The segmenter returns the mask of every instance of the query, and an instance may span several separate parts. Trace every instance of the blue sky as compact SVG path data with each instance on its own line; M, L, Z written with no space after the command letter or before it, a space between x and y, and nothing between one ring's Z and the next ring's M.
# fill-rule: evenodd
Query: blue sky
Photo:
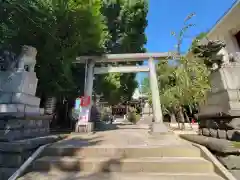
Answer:
M148 52L164 52L168 51L173 50L176 43L176 39L170 35L172 31L179 31L183 26L183 22L186 17L193 12L197 15L190 21L196 25L187 31L186 37L182 45L182 51L185 52L188 48L191 43L192 39L198 34L210 30L221 16L231 7L235 0L149 0L148 26L146 30L146 33L148 41L146 47ZM138 73L136 78L140 81L148 75L145 73Z

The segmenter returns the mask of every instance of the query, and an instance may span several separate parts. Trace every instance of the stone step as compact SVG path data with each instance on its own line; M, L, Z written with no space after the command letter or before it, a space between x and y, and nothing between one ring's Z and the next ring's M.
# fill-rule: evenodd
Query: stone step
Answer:
M195 173L195 174L186 174L180 173L182 174L173 173L175 174L157 173L97 173L91 174L93 173L87 173L71 172L65 173L61 172L56 174L52 174L48 172L47 173L39 172L35 172L37 173L31 172L33 173L29 173L22 177L17 180L71 180L75 180L79 179L86 180L102 180L106 179L111 180L203 180L201 179L208 180L225 180L222 178L214 174L201 173L199 174Z
M54 146L47 147L44 151L41 156L67 156L88 157L111 157L117 154L125 154L123 155L129 158L148 157L199 157L201 156L201 152L198 148L180 145L173 145L151 146L131 146L123 147L105 146L107 145L102 146L82 147L55 146L53 145Z
M212 173L214 170L213 164L203 158L197 157L193 158L185 157L153 157L135 158L131 158L119 160L114 160L110 158L91 158L69 157L51 157L47 156L36 160L31 167L33 171L49 171L53 172L66 171L73 171L96 172L103 172L107 171L116 172L142 172L175 173Z

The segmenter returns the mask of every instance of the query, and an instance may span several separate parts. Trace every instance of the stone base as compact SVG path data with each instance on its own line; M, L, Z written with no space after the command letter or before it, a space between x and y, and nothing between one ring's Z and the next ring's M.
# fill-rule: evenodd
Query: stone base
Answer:
M15 119L7 119L3 120L0 120L0 141L6 141L10 142L12 141L19 140L27 138L31 138L43 136L48 135L50 131L49 124L49 120L33 120Z
M30 116L43 115L43 110L37 106L33 106L22 104L0 104L0 117L9 116L13 116L19 117Z
M17 169L24 163L27 158L29 158L32 153L40 146L46 144L55 142L64 138L64 135L63 137L56 135L50 135L52 136L47 136L43 137L28 139L18 141L10 142L0 142L1 151L0 152L0 179L3 180L8 180L11 175L16 172Z
M201 107L200 112L199 114L198 112L198 116L201 117L216 117L214 116L219 117L230 117L228 116L236 117L240 117L240 107L239 109L235 108L222 108L221 106L217 105L206 105L203 107ZM226 102L226 104L228 103L230 102Z
M239 64L231 64L229 65L225 65L223 66L219 69L218 70L211 73L209 78L210 80L211 90L212 91L207 94L207 100L204 105L203 104L200 108L200 114L210 115L211 114L216 114L220 112L224 114L231 114L231 116L235 116L240 115L240 102L239 104L240 98L240 91L239 93L240 85L240 68Z
M19 169L17 168L6 168L0 167L0 179L3 180L8 180L12 174L13 174Z
M0 79L1 87L3 92L13 92L17 93L21 92L27 94L35 96L37 85L38 80L35 72L31 72L21 71L17 72L5 71L1 71L0 74Z
M0 97L0 104L10 104L8 103L15 104L24 104L32 106L39 106L40 104L40 98L30 95L23 93L18 93L4 92L0 92L2 93Z
M160 134L165 134L169 133L169 129L167 127L164 123L158 123L154 122L151 126L150 130L152 131L149 133L157 134L155 133Z
M94 130L94 126L92 122L88 122L86 123L81 123L83 124L79 123L76 123L75 128L75 132L80 133L89 133L93 131Z

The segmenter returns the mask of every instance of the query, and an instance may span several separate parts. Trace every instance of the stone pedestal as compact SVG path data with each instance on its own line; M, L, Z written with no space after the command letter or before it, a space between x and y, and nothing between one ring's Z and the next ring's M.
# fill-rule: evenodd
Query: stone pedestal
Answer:
M43 136L47 135L49 132L49 119L46 120L43 115L44 113L43 109L39 108L40 103L40 99L35 96L38 80L34 71L34 67L36 63L36 56L37 52L35 48L27 46L23 46L22 51L18 58L12 62L8 62L9 57L5 57L5 64L10 64L5 70L7 71L0 71L0 141L13 141L28 138Z
M163 123L153 122L155 123L152 123L150 127L152 128L150 128L151 134L155 135L158 134L165 134L169 133L169 130L167 126Z
M39 108L40 100L39 98L35 97L36 89L38 80L36 76L35 72L28 72L24 71L20 72L14 72L6 71L4 72L0 72L0 80L1 84L0 85L1 89L0 102L0 117L3 116L14 116L18 117L32 115L37 116L35 115L40 115L44 112Z
M200 112L198 116L200 121L200 134L207 136L216 137L222 139L226 139L238 141L240 140L240 132L239 134L240 127L240 68L240 64L232 64L230 65L226 65L222 67L214 72L212 72L210 76L211 90L208 94L206 103L200 107ZM238 134L238 137L232 137L230 138L227 134L231 133Z
M86 123L78 124L78 122L75 126L75 132L78 133L89 133L93 132L94 126L93 128L93 123L92 122L88 122Z
M204 105L200 107L200 115L210 115L222 113L223 114L233 116L240 116L240 65L236 65L231 65L225 66L214 72L210 75L211 90L212 91L208 93L207 101Z

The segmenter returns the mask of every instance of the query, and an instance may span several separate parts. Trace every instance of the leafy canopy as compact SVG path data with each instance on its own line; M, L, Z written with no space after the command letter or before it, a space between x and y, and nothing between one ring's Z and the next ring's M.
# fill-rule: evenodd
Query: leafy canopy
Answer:
M69 92L76 87L75 86L72 69L73 67L72 63L78 55L91 54L96 54L104 52L105 40L106 42L108 36L101 12L102 2L101 0L46 0L7 0L3 3L1 3L1 8L0 12L2 20L0 26L3 36L0 37L2 46L9 48L16 52L19 52L19 48L24 44L34 46L38 51L36 71L39 78L39 85L38 90L40 94L55 95L61 95Z

